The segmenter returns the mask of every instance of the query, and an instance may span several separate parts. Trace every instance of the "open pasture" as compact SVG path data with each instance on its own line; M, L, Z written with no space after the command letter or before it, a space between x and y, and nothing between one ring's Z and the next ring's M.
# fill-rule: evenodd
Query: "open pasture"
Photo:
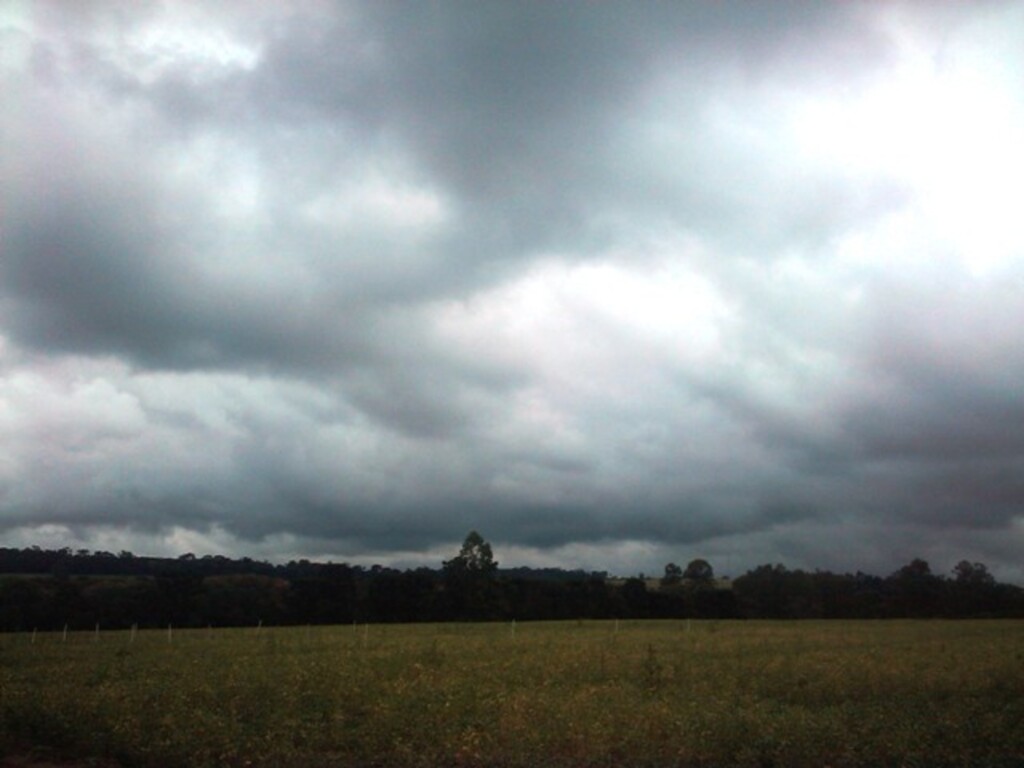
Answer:
M1024 621L942 622L581 622L558 623L407 625L78 633L0 635L0 754L21 754L45 746L56 754L113 759L123 766L829 766L1008 766L1024 764Z

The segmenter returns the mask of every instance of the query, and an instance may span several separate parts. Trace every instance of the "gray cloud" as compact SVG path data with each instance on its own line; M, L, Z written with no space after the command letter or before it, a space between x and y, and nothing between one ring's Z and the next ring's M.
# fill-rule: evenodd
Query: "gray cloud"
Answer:
M0 527L11 542L57 542L162 552L213 547L270 557L307 556L431 563L473 527L526 561L650 572L692 554L717 558L734 574L763 561L889 572L913 557L984 560L1003 578L1024 579L1008 543L1023 537L1021 470L1021 239L1011 205L1023 184L1021 56L1008 41L1024 23L1018 2L940 8L922 4L644 4L626 7L565 4L263 4L242 11L191 4L148 8L112 2L79 7L43 2L33 14L3 16L2 87L17 106L0 116Z

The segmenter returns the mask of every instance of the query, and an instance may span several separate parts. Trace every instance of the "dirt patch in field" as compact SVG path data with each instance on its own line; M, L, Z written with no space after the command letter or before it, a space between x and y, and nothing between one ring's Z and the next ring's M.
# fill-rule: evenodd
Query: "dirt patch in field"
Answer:
M0 757L0 768L120 768L120 764L116 761L108 759L69 759L53 756L43 756L27 754L25 755L9 755Z

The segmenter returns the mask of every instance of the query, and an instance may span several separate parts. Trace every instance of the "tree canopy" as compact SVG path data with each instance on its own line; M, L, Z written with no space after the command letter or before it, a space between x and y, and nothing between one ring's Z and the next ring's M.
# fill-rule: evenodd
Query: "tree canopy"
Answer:
M696 581L705 582L711 581L714 577L714 572L712 567L708 561L703 559L698 558L691 561L683 573L683 578Z
M280 564L216 556L160 558L86 551L0 548L0 631L18 631L131 627L202 626L477 620L557 620L591 618L805 618L1024 617L1024 588L998 582L983 563L962 560L946 576L934 573L927 562L918 558L886 577L788 569L781 564L759 566L732 580L711 578L710 564L696 559L678 584L665 584L657 579L609 578L606 573L523 568L498 570L490 545L475 531L470 533L456 556L438 567L402 571L379 565L368 567L303 560Z
M443 569L446 575L467 575L488 576L497 572L498 564L494 559L491 546L477 531L473 530L466 536L459 553L456 557L443 563Z
M662 586L669 586L678 584L681 582L683 575L683 571L681 567L674 563L668 563L665 567L663 576L661 582Z

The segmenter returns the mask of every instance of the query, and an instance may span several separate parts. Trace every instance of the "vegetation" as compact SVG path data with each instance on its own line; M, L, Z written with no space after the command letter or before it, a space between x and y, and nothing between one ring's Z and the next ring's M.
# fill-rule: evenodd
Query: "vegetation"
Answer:
M907 618L1024 617L1024 589L996 582L983 564L963 561L946 577L933 574L924 560L915 560L887 577L790 570L781 565L762 565L733 580L716 579L711 564L702 559L691 560L685 569L669 562L662 579L610 579L605 573L527 568L499 569L489 544L477 532L470 532L457 555L437 569L398 570L301 561L278 565L250 560L186 555L173 559L137 557L129 553L0 548L0 590L0 631L56 631L101 628L241 626L411 622L671 618Z
M762 622L656 622L479 623L215 630L9 634L0 637L0 756L48 749L46 755L105 758L126 766L326 766L330 765L445 766L1017 766L1024 762L1024 621Z

